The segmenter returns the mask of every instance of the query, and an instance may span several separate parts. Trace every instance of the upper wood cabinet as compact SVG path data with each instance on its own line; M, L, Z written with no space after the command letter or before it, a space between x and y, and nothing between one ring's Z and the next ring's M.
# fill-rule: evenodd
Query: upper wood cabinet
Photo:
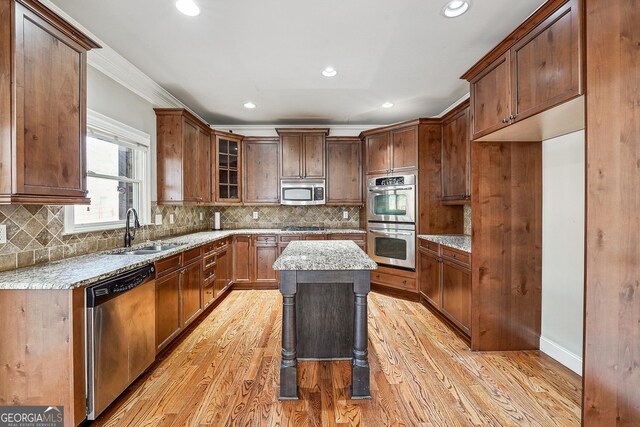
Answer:
M400 125L367 132L363 135L365 136L367 175L382 174L388 174L416 169L418 168L418 124L408 123Z
M325 178L325 139L329 132L329 129L276 129L280 137L281 146L280 167L280 177L286 179L309 178Z
M88 204L86 182L86 67L88 50L101 47L35 0L0 1L0 203L75 204Z
M207 204L211 202L211 172L210 159L211 143L209 127L198 119L185 109L156 109L158 157L157 163L158 203L171 204Z
M327 205L362 205L363 201L362 150L362 143L359 138L340 137L330 138L326 140L327 148Z
M471 183L469 119L469 102L464 102L443 118L442 155L442 200L446 203L469 203L471 196Z
M583 94L582 70L581 13L578 0L560 1L556 0L548 2L479 62L462 77L471 82L471 114L472 138L477 139L507 126L535 115Z
M280 152L280 142L278 138L245 138L243 145L244 159L243 168L244 172L243 201L245 205L248 204L258 205L279 204L280 200L279 166Z
M215 164L213 181L217 184L215 186L214 197L217 205L234 204L238 204L242 203L242 143L244 136L215 130L215 148L213 155L212 164Z

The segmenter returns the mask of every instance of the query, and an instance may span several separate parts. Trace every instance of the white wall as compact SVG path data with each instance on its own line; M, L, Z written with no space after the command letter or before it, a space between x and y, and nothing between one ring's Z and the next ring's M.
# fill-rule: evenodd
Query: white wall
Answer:
M580 131L543 142L543 205L542 288L542 334L540 342L540 349L580 375L582 367L584 269L585 163L584 149L585 145L584 131Z
M156 202L157 198L156 143L156 119L152 104L129 90L112 79L89 65L87 73L87 102L88 108L146 133L151 136L151 183L151 200Z

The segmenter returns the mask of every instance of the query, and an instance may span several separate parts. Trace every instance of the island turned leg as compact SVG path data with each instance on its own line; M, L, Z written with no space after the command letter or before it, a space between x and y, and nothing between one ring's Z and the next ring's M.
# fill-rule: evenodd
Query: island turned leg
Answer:
M371 399L370 388L370 368L368 360L368 337L367 314L367 296L370 290L370 271L354 271L354 317L352 373L352 380L350 388L352 399Z
M280 387L279 400L298 400L297 385L296 322L296 317L295 296L297 287L295 271L281 271L281 279L280 290L283 296L282 331L282 355L280 369Z

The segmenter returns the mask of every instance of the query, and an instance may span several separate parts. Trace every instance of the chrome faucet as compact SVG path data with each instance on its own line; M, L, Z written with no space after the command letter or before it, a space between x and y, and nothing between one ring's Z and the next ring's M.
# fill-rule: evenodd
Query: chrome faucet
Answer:
M140 227L137 211L133 208L127 209L126 218L126 222L124 240L124 247L131 247L131 243L135 238L136 232L134 231ZM132 235L130 231L130 215L132 212L134 215L134 230Z

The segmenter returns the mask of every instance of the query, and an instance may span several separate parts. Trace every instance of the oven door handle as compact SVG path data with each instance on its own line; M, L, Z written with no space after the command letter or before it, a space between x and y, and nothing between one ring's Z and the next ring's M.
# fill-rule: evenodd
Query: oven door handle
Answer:
M415 187L413 186L376 186L372 187L369 187L369 191L372 192L386 191L407 190L411 190Z
M368 231L374 234L393 235L401 235L410 236L414 234L411 232L396 232L383 230L375 229L376 230L372 229Z

